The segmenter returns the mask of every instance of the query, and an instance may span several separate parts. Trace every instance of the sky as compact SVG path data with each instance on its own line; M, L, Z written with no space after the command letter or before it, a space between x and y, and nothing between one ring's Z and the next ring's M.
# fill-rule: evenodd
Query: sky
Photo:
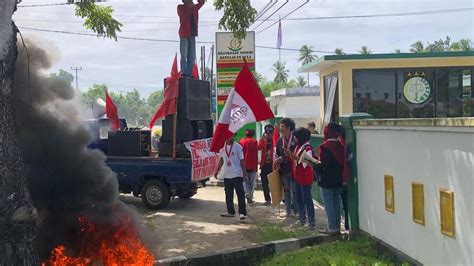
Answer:
M78 73L79 90L83 91L95 84L106 84L111 90L122 94L136 88L143 97L163 88L163 80L169 73L174 54L179 53L178 18L176 12L176 5L180 4L182 0L110 0L100 5L113 6L115 18L125 24L118 36L155 39L163 41L111 40L92 36L76 35L32 30L27 28L80 33L91 33L82 27L82 20L74 15L74 5L32 7L20 6L63 3L67 0L23 0L13 18L25 37L44 44L54 55L56 60L51 72L63 69L75 74L71 67L83 67ZM329 55L337 48L342 48L347 53L356 53L364 44L375 53L391 53L398 49L408 53L411 44L417 41L430 42L450 36L452 41L467 38L474 40L474 0L310 0L308 3L286 18L313 18L318 17L364 15L426 11L461 8L467 8L467 11L428 15L363 18L320 19L304 20L282 20L282 48L298 49L303 45L311 45L317 56ZM257 46L276 47L278 24L262 31L279 17L284 17L307 0L288 0L287 4L282 6L285 0L281 0L261 18L267 18L273 13L269 20L255 29ZM213 9L212 0L208 0L200 11L199 33L197 48L198 54L201 46L206 46L206 65L210 63L209 58L210 48L215 39L215 32L219 31L217 23L223 13ZM272 64L278 60L278 50L256 47L256 71L269 79L273 79ZM297 60L299 51L281 51L281 57L289 71L290 78L307 75L296 71L302 65ZM261 10L270 0L250 0L256 11ZM310 86L320 82L313 73L310 77ZM253 30L261 22L257 22L249 29Z

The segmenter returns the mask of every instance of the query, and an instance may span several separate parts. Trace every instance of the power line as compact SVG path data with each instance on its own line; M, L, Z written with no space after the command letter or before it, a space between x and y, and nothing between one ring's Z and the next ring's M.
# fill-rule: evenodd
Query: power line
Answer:
M306 0L306 2L302 4L290 12L281 19L284 19L295 12L301 8L309 2L309 0ZM262 32L266 30L274 25L280 21L279 19L278 21L276 21L262 30L257 33L257 34Z
M55 4L45 4L29 5L20 5L16 6L19 8L30 7L37 7L54 6L71 5L70 3L57 3Z
M277 12L287 4L288 4L289 0L286 0L285 3L284 3L279 7L265 19L252 29L255 30L261 25L267 21L269 19Z
M19 26L19 28L26 30L39 31L43 32L58 33L73 35L88 36L98 37L97 36L96 34L65 31L53 30L35 28L25 27ZM165 42L178 43L181 41L177 40L163 39L141 38L121 36L117 36L117 40L118 39L132 40L139 41ZM269 49L270 49L274 50L278 48L267 46L258 46L257 44L256 48ZM292 51L300 51L300 49L292 48L281 48L281 50ZM334 52L323 51L313 50L315 52L323 53L334 54ZM214 44L214 42L198 41L196 43L210 44Z

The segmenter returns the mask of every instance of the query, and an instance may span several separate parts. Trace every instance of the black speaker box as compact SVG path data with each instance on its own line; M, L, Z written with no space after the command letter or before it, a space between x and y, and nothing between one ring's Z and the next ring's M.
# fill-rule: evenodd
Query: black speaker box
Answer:
M151 140L151 130L139 130L135 131L110 131L108 137L108 156L125 156L142 157L146 157L150 156Z
M197 120L177 119L176 136L177 143L181 143L193 140L200 139L208 138L212 137L213 133L213 124L212 120ZM162 122L162 132L161 141L168 142L172 141L173 123L173 116L169 114Z
M211 97L210 82L186 77L181 77L179 81L179 91L178 104L177 109L178 119L199 120L208 120L212 119L211 114Z
M159 142L158 145L158 156L161 157L172 157L173 146L173 142ZM191 158L191 154L190 153L186 148L184 144L178 143L176 146L176 157L179 158Z

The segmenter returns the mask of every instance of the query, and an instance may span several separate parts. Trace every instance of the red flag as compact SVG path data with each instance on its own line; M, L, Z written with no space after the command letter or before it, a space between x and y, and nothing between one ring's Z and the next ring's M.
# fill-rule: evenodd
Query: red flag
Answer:
M217 153L224 145L225 141L246 124L274 118L274 116L266 101L264 96L248 66L246 62L238 75L234 83L234 89L232 89L225 104L224 108L220 116L218 124L215 131L210 150Z
M193 77L197 79L199 79L199 74L198 67L196 63L194 63L192 74Z
M179 79L180 75L177 68L177 57L175 56L171 72L171 76L166 79L163 98L162 103L156 111L151 120L149 124L149 128L152 128L155 123L159 118L164 117L170 114L175 114L177 111L177 104L179 93Z
M170 73L170 77L174 77L179 75L177 64L177 54L176 52L175 56L172 66L171 72Z
M119 121L117 109L114 103L110 97L107 90L105 90L106 98L106 113L108 118L111 123L112 129L114 130L118 130L119 128Z

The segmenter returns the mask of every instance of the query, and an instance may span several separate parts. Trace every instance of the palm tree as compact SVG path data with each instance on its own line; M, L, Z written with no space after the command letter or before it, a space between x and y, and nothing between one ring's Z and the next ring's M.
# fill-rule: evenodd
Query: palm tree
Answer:
M343 55L346 53L344 53L342 48L336 48L334 52L336 55Z
M273 69L272 69L275 73L276 75L274 79L274 82L279 83L286 83L288 79L289 71L286 67L285 64L287 63L283 63L280 61L278 61L273 64Z
M303 45L300 49L300 55L299 53L298 61L302 63L302 65L305 65L314 61L317 56L313 56L312 54L314 51L312 50L313 46ZM309 86L309 71L307 74L307 78L308 84Z
M450 50L455 51L470 51L473 49L471 43L470 39L462 39L457 42L452 43L450 47Z
M298 87L302 87L306 86L307 83L306 82L304 76L298 76L296 79L297 88Z
M410 52L415 53L420 53L425 52L425 48L422 42L420 41L418 41L414 43L410 46Z
M362 46L360 50L357 51L361 54L370 54L373 52L366 46Z

